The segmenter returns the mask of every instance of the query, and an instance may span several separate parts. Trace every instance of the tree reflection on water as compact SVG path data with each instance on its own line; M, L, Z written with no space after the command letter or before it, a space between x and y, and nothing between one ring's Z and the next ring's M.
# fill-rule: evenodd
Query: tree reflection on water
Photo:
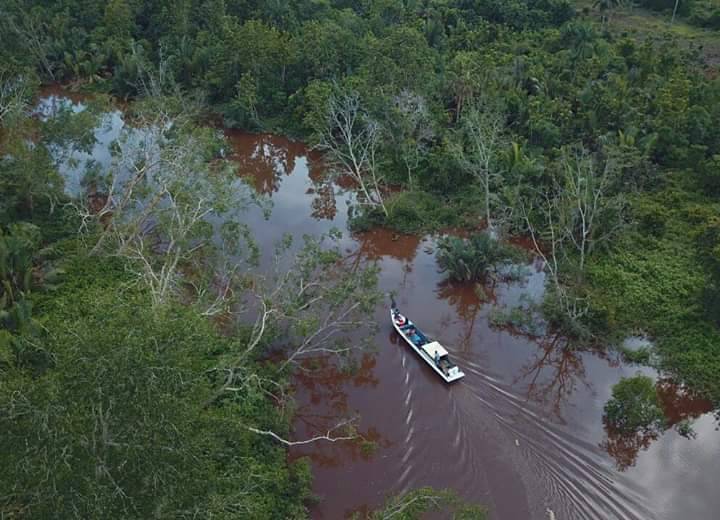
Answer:
M668 378L661 378L656 381L655 388L660 405L665 419L663 424L650 428L640 428L628 431L617 428L604 416L603 421L606 437L599 446L614 459L617 469L623 471L635 465L640 452L648 449L652 443L671 428L676 427L679 434L689 438L694 438L689 422L713 410L712 402L702 397L689 392L686 387Z
M581 384L588 388L592 388L586 377L586 371L582 355L588 351L579 348L557 331L537 340L538 348L532 358L524 364L519 374L512 383L516 384L522 381L527 381L527 399L548 405L557 418L561 419L561 406Z
M471 347L476 321L481 309L486 303L495 301L494 286L484 287L479 284L458 283L448 280L444 280L437 285L436 294L438 299L446 300L450 306L454 308L461 330L459 337L455 342L463 352L468 352ZM451 324L446 322L442 325L448 329Z
M249 134L238 130L226 129L224 134L231 146L230 157L237 165L238 175L250 180L258 193L269 195L278 191L283 177L291 174L295 168L297 159L306 156L308 152L306 147L301 143L271 134Z
M380 382L374 374L377 358L371 353L365 353L357 359L341 367L332 357L318 358L304 362L293 379L297 407L293 419L294 428L298 435L309 437L318 433L326 431L351 414L349 403L349 392L351 387L375 387ZM366 459L371 457L373 451L369 446L387 446L388 442L382 438L376 428L359 429L357 441L338 443L328 443L296 448L292 450L293 458L308 456L316 464L327 467L341 466L351 460Z
M318 220L334 220L337 214L337 206L335 192L335 184L333 176L329 175L322 160L309 155L308 158L308 177L313 185L307 190L307 194L314 195L311 204L312 211L311 216Z

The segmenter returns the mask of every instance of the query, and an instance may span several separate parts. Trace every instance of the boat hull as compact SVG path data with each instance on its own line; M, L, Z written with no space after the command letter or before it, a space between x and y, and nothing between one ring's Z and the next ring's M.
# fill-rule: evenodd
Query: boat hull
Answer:
M390 311L390 316L391 322L396 331L403 339L416 353L423 360L447 383L451 383L460 379L465 375L462 371L458 370L458 372L451 376L447 375L440 369L432 358L431 358L416 345L411 340L402 330L397 324L394 318L393 308Z

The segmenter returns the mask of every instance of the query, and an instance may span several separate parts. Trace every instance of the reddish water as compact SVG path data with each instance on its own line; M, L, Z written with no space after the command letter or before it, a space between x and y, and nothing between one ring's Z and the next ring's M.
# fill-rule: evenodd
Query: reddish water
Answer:
M605 432L601 412L615 382L638 371L606 353L573 349L560 337L545 337L535 340L488 326L488 315L493 305L516 305L523 294L542 295L544 276L538 262L529 266L531 272L523 283L500 283L485 289L482 301L474 287L447 283L435 264L432 240L377 230L345 238L347 252L359 261L374 260L381 266L381 290L397 292L399 307L447 347L467 376L459 383L448 387L396 337L384 308L378 310L377 351L363 355L357 371L339 371L329 362L313 374L304 373L296 378L298 409L293 435L299 440L325 431L342 418L359 414L362 435L377 444L373 452L364 451L355 443L319 443L293 451L293 457L309 456L313 467L315 492L322 500L312 510L314 518L333 519L380 506L388 495L404 492L420 486L451 487L465 497L488 505L495 519L547 518L549 508L560 518L717 518L720 498L714 487L720 476L720 465L715 459L720 443L708 402L693 398L668 382L659 381L658 388L671 423L695 417L696 440L685 439L671 429L657 438L628 438ZM254 210L247 216L267 251L283 232L320 233L334 226L345 230L348 192L324 182L320 160L297 143L269 135L229 134L241 159L240 175L250 175L261 192L271 195L275 207L268 221Z
M601 412L615 382L637 370L602 352L577 350L555 335L534 339L490 326L487 318L493 306L517 305L526 293L535 298L542 294L544 279L541 264L532 263L524 283L500 283L484 288L447 283L435 264L432 239L405 236L382 230L345 237L346 253L360 262L371 260L380 263L382 291L395 290L400 309L445 345L467 376L462 381L448 387L394 334L384 307L377 310L376 350L362 355L356 371L340 371L329 361L312 373L300 373L295 382L298 410L292 435L299 440L325 431L341 419L358 413L362 435L376 445L374 452L363 451L357 443L318 443L293 451L292 457L309 456L313 466L315 493L323 499L311 510L314 518L333 519L380 506L387 496L425 485L454 488L465 498L487 504L494 519L547 518L549 508L557 519L593 518L717 519L720 502L717 484L720 479L720 438L708 403L694 398L670 382L659 378L656 386L671 424L694 417L695 440L684 439L672 429L659 436L621 436L605 430ZM243 215L267 255L283 234L319 234L335 227L345 231L351 184L334 185L325 179L319 158L299 143L271 135L250 135L227 131L240 172L260 192L272 198L274 208L268 219L258 207ZM80 167L74 163L92 160L104 167L110 162L109 144L123 126L120 113L112 113L96 131L97 144L90 154L72 152L73 161L59 161L72 193L79 184Z

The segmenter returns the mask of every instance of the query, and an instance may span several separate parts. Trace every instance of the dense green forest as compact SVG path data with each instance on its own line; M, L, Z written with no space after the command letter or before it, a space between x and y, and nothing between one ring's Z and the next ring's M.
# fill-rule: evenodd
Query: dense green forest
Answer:
M318 313L353 312L361 320L378 301L375 270L343 271L333 236L308 240L298 252L280 251L294 267L289 274L254 278L257 248L242 225L209 230L203 216L228 212L233 203L254 204L253 197L235 188L216 135L200 123L219 115L227 126L279 132L303 138L324 151L333 171L352 176L363 194L351 220L354 230L382 224L407 233L424 233L449 226L529 237L546 263L550 290L540 312L576 342L616 348L628 333L652 337L654 349L626 354L635 362L653 364L720 404L720 86L716 34L704 31L699 41L682 33L720 27L720 6L710 1L669 1L641 0L654 30L630 27L624 2L551 0L109 0L5 0L0 9L0 423L3 429L0 510L5 517L197 517L295 518L305 516L311 482L306 462L287 462L285 447L265 433L288 437L292 401L282 394L293 365L268 363L268 348L285 339L291 361L328 346L308 343ZM96 109L47 121L32 114L39 85L56 82L106 98L129 101L132 120L158 129L159 152L117 149L131 167L115 205L108 191L119 183L103 178L86 183L87 200L69 200L50 149L62 143L85 148ZM493 241L480 238L447 245L445 265L485 253ZM213 233L249 267L238 273L221 264ZM258 320L229 325L216 318L237 306L251 310ZM156 194L135 186L151 167L164 172ZM321 305L307 288L308 279L322 284ZM132 211L155 197L173 204L149 204L147 212ZM228 299L211 296L220 282ZM346 425L339 435L356 433Z

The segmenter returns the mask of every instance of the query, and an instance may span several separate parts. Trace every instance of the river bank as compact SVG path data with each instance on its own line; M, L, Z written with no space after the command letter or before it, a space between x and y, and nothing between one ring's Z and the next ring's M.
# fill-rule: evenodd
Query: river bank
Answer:
M347 208L355 196L350 186L337 185L324 176L322 159L297 142L268 134L253 135L227 130L238 173L273 203L269 216L261 207L250 208L241 219L257 237L265 259L283 235L321 234L335 228L342 230L345 255L359 264L378 262L382 291L395 291L400 305L420 325L444 343L467 375L461 384L446 387L404 347L392 331L383 307L376 312L375 348L362 355L353 371L339 370L332 362L299 372L294 382L297 409L292 432L299 438L310 438L346 416L358 414L360 434L374 446L366 451L357 443L316 444L291 450L291 458L309 456L314 476L313 491L322 498L311 512L318 518L334 518L380 506L386 497L426 485L455 488L466 499L488 504L493 518L544 518L548 508L561 518L671 518L690 513L691 518L711 518L719 503L709 483L720 477L710 455L720 447L709 402L693 398L652 369L640 369L603 350L584 350L556 335L529 337L511 329L492 326L491 311L542 295L545 280L541 262L529 262L526 276L518 282L498 282L479 291L475 285L449 283L439 271L434 257L435 236L406 235L380 228L360 233L347 233ZM664 410L675 422L695 417L696 439L686 439L672 429L653 439L611 438L602 420L602 410L614 382L639 370L656 378L658 389L665 392ZM88 156L98 160L109 156L107 148L114 125L105 126L96 137L99 144ZM75 156L77 163L89 157Z

